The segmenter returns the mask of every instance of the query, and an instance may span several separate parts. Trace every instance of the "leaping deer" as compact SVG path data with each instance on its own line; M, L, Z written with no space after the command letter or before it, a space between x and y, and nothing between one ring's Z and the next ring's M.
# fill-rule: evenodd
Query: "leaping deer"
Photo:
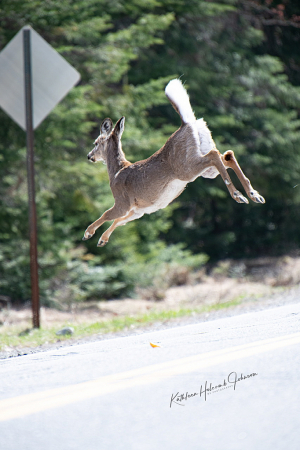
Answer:
M103 233L98 242L97 246L101 247L107 244L111 234L117 227L163 208L181 194L187 184L200 176L207 178L214 178L220 174L233 199L240 203L248 203L247 199L235 188L227 172L228 167L233 169L245 190L249 198L258 203L265 203L264 199L257 191L253 189L249 180L242 171L231 149L222 154L217 150L209 129L203 119L196 120L190 104L189 97L180 80L174 79L169 82L165 89L165 94L181 118L182 123L180 127L167 141L163 147L147 159L133 163L127 160L122 149L121 140L125 122L125 117L120 118L114 127L110 118L106 119L101 123L100 134L95 141L93 150L88 153L88 159L93 162L101 161L107 164L110 186L116 203L85 230L83 241L91 238L99 227L106 221L114 221L112 225Z

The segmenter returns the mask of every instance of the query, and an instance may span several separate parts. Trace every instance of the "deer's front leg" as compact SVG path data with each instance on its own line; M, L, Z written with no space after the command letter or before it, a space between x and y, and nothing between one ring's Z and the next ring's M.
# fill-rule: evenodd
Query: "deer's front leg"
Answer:
M119 226L124 225L133 218L134 215L138 216L133 210L129 211L126 215L115 220L114 221L112 225L106 230L100 238L97 245L98 247L102 247L106 245L110 237L110 236L115 229L115 228Z
M93 223L90 225L88 227L85 231L84 236L81 240L87 240L91 238L95 233L95 232L104 222L114 220L127 213L121 210L115 205L111 208L112 209L107 210L102 216Z
M246 192L250 199L251 198L254 202L261 203L265 203L265 200L252 186L249 179L246 177L239 165L236 159L232 150L228 150L228 151L223 154L225 155L222 155L222 159L225 166L226 167L231 168L235 172Z

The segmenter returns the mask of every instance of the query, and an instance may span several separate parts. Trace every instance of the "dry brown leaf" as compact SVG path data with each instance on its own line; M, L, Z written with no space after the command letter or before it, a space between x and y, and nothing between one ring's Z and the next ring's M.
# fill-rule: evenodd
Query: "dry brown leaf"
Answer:
M161 347L158 345L154 344L150 342L151 347L155 348L156 347Z

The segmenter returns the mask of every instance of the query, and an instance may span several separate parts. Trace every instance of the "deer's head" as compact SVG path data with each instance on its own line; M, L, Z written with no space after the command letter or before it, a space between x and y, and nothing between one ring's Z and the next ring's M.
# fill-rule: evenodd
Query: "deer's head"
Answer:
M118 144L120 142L122 134L124 130L125 117L121 117L113 129L113 124L111 118L106 118L102 123L100 129L100 134L97 138L94 143L94 148L89 152L87 156L89 161L96 162L101 161L106 163L107 157L107 150L110 143L112 140Z

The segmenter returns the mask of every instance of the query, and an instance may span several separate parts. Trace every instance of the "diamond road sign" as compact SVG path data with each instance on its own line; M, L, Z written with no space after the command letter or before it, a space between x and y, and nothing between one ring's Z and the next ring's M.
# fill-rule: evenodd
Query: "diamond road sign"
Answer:
M26 129L24 82L23 34L24 29L29 29L31 33L32 84L33 128L35 129L80 79L80 74L60 55L37 33L29 26L25 26L16 35L0 53L0 106L21 128Z
M81 79L79 73L63 58L40 36L29 26L24 26L8 44L0 54L0 107L22 128L26 131L27 151L28 199L30 246L31 299L33 318L33 327L40 328L40 315L37 244L37 221L35 197L34 158L34 130L77 82Z

